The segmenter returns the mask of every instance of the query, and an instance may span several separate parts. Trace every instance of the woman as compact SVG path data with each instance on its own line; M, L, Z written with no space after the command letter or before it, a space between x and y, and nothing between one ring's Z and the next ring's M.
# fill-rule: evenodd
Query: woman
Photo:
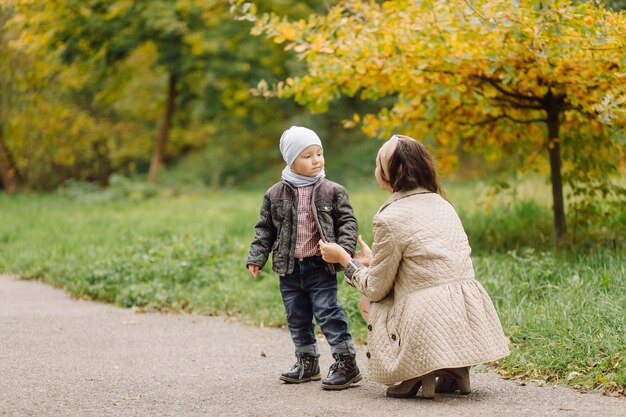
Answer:
M387 396L402 398L415 396L420 387L424 398L433 398L435 392L451 392L458 390L463 394L470 393L469 366L492 361L508 355L508 343L490 298L479 282L475 280L469 244L461 222L453 207L443 198L432 159L422 144L407 136L395 135L378 150L375 175L379 186L393 194L373 218L374 242L372 250L359 238L360 251L353 258L337 244L320 242L322 257L328 262L341 263L345 268L345 279L368 299L360 304L368 325L368 367L370 380L388 385Z

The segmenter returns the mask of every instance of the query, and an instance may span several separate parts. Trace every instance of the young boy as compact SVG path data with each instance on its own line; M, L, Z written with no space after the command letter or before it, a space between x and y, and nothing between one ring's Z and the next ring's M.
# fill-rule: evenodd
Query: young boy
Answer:
M336 272L342 265L325 263L322 259L318 241L336 242L348 252L354 254L357 238L357 222L344 187L325 179L323 150L321 140L315 132L305 127L293 126L282 134L280 141L280 151L287 165L282 172L281 181L273 186L266 192L260 212L260 218L255 227L255 235L248 254L247 267L253 277L257 277L272 251L272 269L279 275L281 296L286 310L286 318L294 344L297 361L289 371L282 373L280 379L288 383L299 383L321 379L319 365L319 355L314 329L313 316L329 343L335 362L330 368L327 378L322 381L322 389L340 390L345 389L362 378L356 362L356 350L341 306L337 302L337 285Z

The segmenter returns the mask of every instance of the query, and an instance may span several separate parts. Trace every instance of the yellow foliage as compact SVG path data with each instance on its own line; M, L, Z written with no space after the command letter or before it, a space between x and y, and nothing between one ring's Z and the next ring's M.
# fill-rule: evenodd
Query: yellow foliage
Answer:
M286 23L282 23L277 29L277 30L282 36L283 40L292 41L295 39L296 32L296 28L293 26ZM282 42L277 42L280 43Z
M563 115L563 129L576 130L578 126L589 124L601 132L608 123L626 126L626 75L626 14L607 11L588 2L573 3L568 0L556 0L538 5L538 0L487 0L468 2L463 0L411 2L396 0L382 2L347 0L331 8L326 15L291 23L274 16L257 20L256 31L277 40L306 39L309 44L300 43L292 49L307 63L308 73L277 93L280 97L291 97L315 111L324 111L338 93L352 95L358 92L363 100L392 96L397 98L393 105L377 115L365 115L360 126L370 136L383 135L400 128L419 133L437 132L435 143L444 165L452 166L455 162L445 154L454 151L461 137L472 138L472 148L481 149L489 156L500 158L507 152L497 147L519 146L524 152L536 153L546 142L547 110L553 108ZM344 126L353 127L353 123L344 121Z

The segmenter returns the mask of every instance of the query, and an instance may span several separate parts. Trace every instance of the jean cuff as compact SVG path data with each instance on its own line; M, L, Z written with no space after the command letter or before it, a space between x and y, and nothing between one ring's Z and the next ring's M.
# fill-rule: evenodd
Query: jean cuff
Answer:
M306 353L314 356L319 357L319 353L318 349L317 344L312 344L310 345L300 346L296 346L295 351L300 353Z
M331 352L333 354L337 353L338 354L350 354L355 355L357 352L356 347L352 340L347 340L345 341L338 343L340 344L330 346Z

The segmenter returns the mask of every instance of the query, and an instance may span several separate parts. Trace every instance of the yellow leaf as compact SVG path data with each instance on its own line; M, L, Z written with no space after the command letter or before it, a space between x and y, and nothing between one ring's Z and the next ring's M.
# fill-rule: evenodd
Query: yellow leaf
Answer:
M291 25L287 24L282 24L277 29L284 39L291 41L293 41L295 38L296 31L295 30Z
M301 53L307 50L308 49L308 45L301 43L302 44L298 44L292 49L297 53Z

